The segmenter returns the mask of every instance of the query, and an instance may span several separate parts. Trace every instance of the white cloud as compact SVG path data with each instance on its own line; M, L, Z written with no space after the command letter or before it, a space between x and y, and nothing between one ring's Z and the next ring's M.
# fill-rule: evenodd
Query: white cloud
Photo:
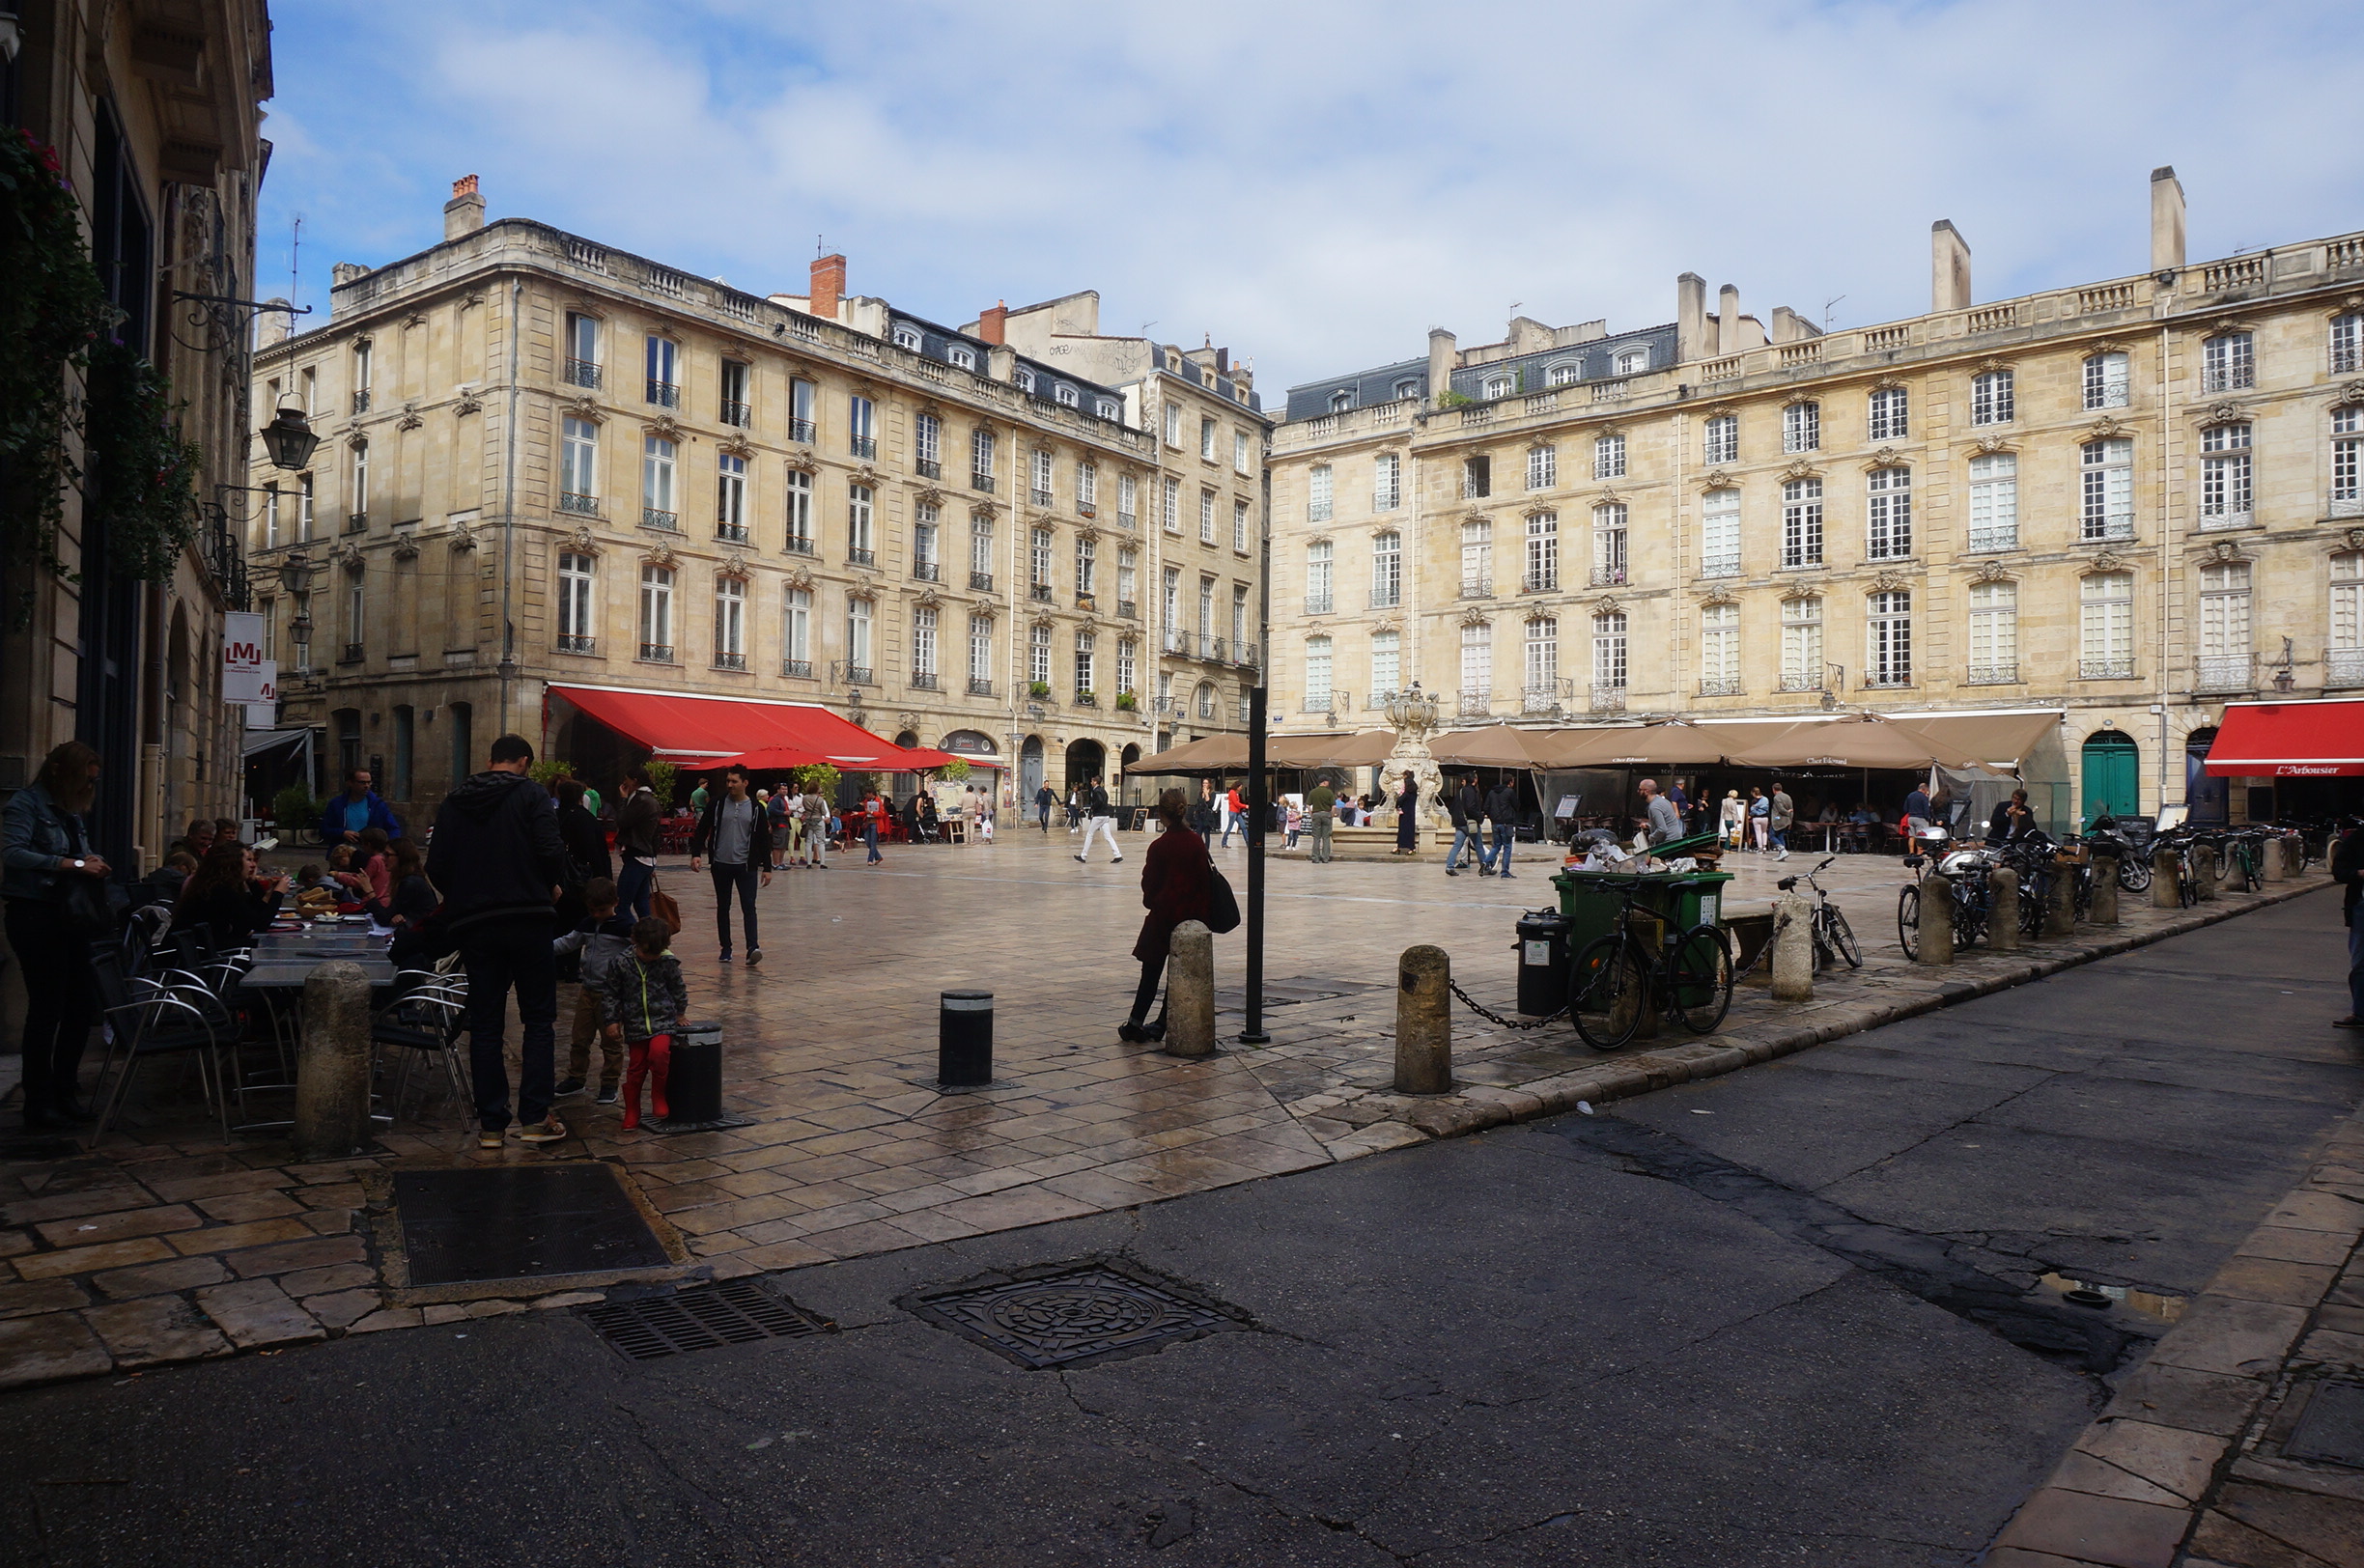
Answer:
M1951 216L1973 244L1981 297L2140 270L2147 259L2147 172L2174 162L2192 195L2194 258L2354 227L2364 152L2348 122L2361 32L2349 9L2294 3L2242 13L2237 48L2218 47L2226 14L2192 0L2125 3L1558 5L1471 0L1455 5L1092 7L1017 0L990 7L938 0L784 8L765 0L577 4L559 28L545 6L417 0L402 8L308 8L279 16L277 113L301 128L271 172L273 210L301 206L345 260L386 261L435 241L445 180L480 171L493 212L529 214L746 288L801 290L816 234L850 255L852 286L955 322L988 303L1100 288L1112 330L1155 320L1159 336L1195 343L1202 331L1257 360L1268 402L1288 381L1417 354L1432 322L1477 342L1497 334L1510 304L1554 322L1608 316L1614 329L1669 320L1679 270L1739 284L1745 304L1868 322L1926 308L1929 220Z

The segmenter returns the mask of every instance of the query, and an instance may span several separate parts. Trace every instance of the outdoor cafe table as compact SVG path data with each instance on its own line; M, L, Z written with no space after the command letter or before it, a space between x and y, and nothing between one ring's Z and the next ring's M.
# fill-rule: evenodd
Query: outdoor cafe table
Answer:
M249 990L300 992L313 970L323 964L335 960L356 963L374 988L391 985L396 970L386 952L387 938L368 936L365 928L337 926L324 931L314 927L298 932L264 932L255 939L252 965L239 979Z

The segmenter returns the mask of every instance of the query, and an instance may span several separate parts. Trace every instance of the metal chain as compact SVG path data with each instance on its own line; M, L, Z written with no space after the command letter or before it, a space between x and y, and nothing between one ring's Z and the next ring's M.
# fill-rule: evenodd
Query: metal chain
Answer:
M1454 981L1449 977L1448 984L1453 994L1471 1009L1497 1025L1518 1031L1528 1031L1543 1027L1569 1015L1572 1004L1565 1005L1552 1014L1533 1022L1518 1021L1503 1017L1475 1000Z

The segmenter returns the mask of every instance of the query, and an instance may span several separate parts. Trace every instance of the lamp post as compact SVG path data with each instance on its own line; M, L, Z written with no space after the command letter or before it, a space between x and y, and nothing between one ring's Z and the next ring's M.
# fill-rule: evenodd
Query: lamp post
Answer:
M276 410L272 422L259 433L267 454L274 466L284 470L299 470L307 466L321 437L309 428L305 415L297 408L282 407Z
M296 612L289 624L289 632L296 650L296 675L308 676L311 671L309 649L313 626L309 610L314 566L306 551L299 546L292 551L281 563L278 574L281 586L296 600Z

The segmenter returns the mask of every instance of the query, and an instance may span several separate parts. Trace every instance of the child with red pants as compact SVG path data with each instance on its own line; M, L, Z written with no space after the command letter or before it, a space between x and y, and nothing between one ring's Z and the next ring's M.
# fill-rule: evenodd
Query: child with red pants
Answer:
M603 1024L609 1039L622 1038L629 1050L624 1083L624 1130L639 1127L640 1087L645 1075L650 1080L652 1113L661 1120L669 1114L666 1091L672 1035L687 1009L686 986L678 960L669 951L671 932L662 920L651 916L633 924L632 954L609 964L599 985Z

